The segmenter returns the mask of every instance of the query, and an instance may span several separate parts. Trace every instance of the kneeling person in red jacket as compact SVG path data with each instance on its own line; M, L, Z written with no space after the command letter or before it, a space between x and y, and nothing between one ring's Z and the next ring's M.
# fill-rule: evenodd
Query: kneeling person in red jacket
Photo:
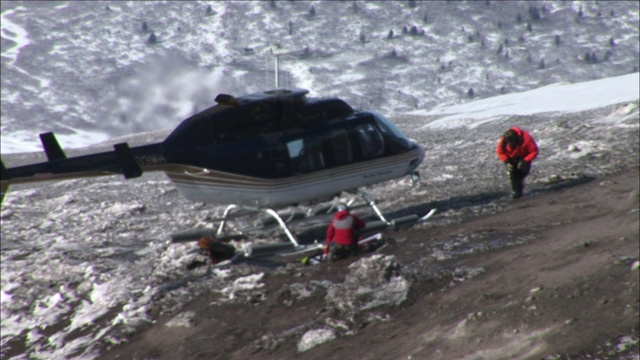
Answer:
M329 262L331 261L346 257L350 255L356 255L358 252L358 242L354 232L359 229L364 228L365 224L361 219L354 215L350 214L348 206L340 203L337 208L337 212L331 221L328 227L326 237L326 245L323 252L328 255Z
M512 196L515 200L523 195L524 185L524 178L529 174L531 167L531 162L538 156L538 148L536 142L529 133L517 127L513 127L505 132L498 143L496 151L499 158L506 166L510 179L512 190Z

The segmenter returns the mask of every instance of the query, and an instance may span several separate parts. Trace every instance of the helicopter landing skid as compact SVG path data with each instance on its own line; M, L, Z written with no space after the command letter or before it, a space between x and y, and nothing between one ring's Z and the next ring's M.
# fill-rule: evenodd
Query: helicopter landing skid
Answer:
M294 256L314 253L323 248L324 244L316 242L312 244L301 245L287 224L293 221L325 214L329 214L337 207L335 202L327 209L310 211L305 214L294 213L288 214L281 214L271 208L260 208L233 204L226 206L216 231L212 228L204 229L198 229L172 234L172 243L183 242L196 240L204 236L226 241L236 238L243 237L246 232L259 230L261 226L245 229L241 231L226 231L227 223L233 218L257 212L265 214L282 229L289 241L272 244L262 244L248 247L243 253L243 257L282 256ZM363 191L359 191L355 194L359 196L368 204L353 207L367 206L371 207L380 220L368 222L365 227L358 232L358 236L392 229L396 230L403 226L412 226L430 219L436 213L436 209L431 209L425 216L410 215L387 220L376 204L372 196ZM269 223L263 220L264 224Z

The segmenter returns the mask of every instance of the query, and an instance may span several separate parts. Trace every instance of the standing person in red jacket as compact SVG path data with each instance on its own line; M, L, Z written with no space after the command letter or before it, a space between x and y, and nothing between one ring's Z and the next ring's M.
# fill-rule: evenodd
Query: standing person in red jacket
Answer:
M531 162L538 156L538 148L536 142L529 133L515 126L505 132L498 143L496 151L499 158L506 166L510 179L512 191L512 196L515 200L523 195L524 183L524 178L529 174L531 167Z
M351 255L356 255L358 251L358 242L354 232L358 229L364 228L365 224L361 219L354 215L350 214L348 206L340 203L337 208L337 212L329 224L326 235L326 245L323 252L328 255L329 262Z

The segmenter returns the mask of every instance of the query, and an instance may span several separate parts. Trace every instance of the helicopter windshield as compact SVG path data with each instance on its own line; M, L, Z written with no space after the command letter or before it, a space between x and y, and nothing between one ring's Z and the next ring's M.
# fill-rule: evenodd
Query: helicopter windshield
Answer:
M400 145L406 148L411 148L411 143L405 135L388 119L381 114L372 110L371 113L374 117L381 131L388 137L394 138L395 142Z

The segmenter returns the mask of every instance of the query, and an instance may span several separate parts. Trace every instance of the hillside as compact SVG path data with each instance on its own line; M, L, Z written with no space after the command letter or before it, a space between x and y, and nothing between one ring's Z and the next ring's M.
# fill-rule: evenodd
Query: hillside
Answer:
M172 127L193 113L211 105L217 93L246 94L274 87L274 60L270 47L279 44L280 86L308 88L313 96L340 96L357 107L375 109L390 115L536 88L558 82L579 82L638 72L640 5L634 1L571 2L567 1L340 1L106 2L45 2L13 1L2 3L2 153L40 149L36 133L55 131L65 147L85 146L113 136ZM149 42L152 33L156 40Z

